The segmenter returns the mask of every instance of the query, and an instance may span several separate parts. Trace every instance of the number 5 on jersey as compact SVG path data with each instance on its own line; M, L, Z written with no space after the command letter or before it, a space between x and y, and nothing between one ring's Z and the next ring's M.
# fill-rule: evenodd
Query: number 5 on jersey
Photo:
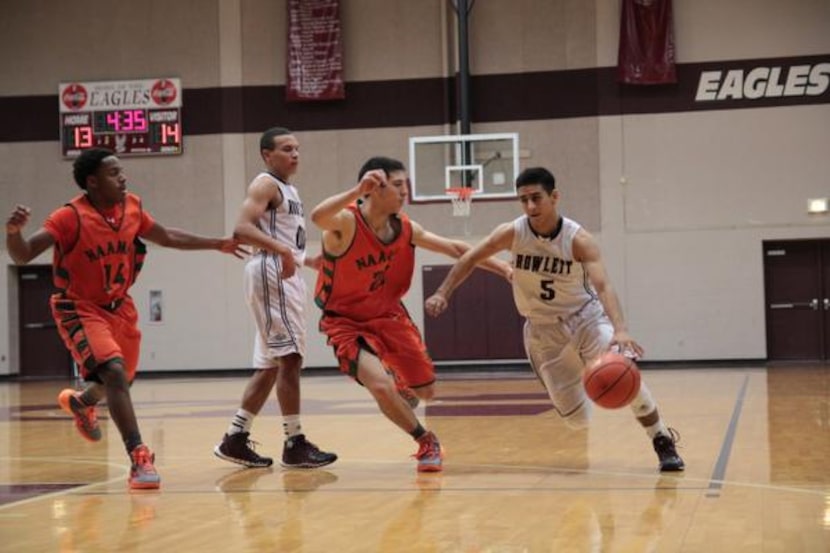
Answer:
M555 298L555 291L553 287L554 285L554 280L541 280L540 285L542 290L539 297L543 300L551 300Z

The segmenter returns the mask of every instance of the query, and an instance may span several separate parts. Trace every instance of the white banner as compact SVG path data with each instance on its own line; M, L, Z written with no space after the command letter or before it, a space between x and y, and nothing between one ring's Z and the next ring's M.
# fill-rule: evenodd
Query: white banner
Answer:
M59 83L59 104L61 113L84 111L100 111L120 109L136 109L179 108L182 104L182 93L180 80L176 78L158 78L127 81L111 81Z

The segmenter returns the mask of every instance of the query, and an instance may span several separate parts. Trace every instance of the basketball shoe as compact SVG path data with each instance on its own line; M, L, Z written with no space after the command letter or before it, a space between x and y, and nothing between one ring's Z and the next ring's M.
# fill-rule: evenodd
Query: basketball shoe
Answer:
M221 443L215 446L214 450L214 454L221 459L251 468L257 468L270 467L273 463L273 459L268 457L261 456L256 453L253 448L257 443L249 439L250 433L246 432L241 432L232 434L225 434Z
M442 471L442 463L443 455L440 444L437 437L433 432L429 431L423 436L417 440L419 444L419 451L413 456L418 460L417 472L437 472Z
M686 468L684 462L677 452L675 446L679 439L679 433L672 428L668 428L669 434L659 434L654 437L653 442L653 446L658 456L660 465L660 470L665 472L682 471Z
M142 444L135 448L130 452L130 456L132 463L129 481L129 485L130 489L135 490L158 489L160 486L160 478L153 464L155 456L146 445Z
M299 434L285 440L281 464L283 467L294 468L315 468L324 466L335 462L338 458L336 454L322 451L314 444L306 440L305 434Z
M102 435L101 430L97 420L97 416L95 407L86 405L80 400L81 393L69 388L61 391L58 397L58 402L60 406L64 411L73 416L76 428L83 438L91 442L101 441Z

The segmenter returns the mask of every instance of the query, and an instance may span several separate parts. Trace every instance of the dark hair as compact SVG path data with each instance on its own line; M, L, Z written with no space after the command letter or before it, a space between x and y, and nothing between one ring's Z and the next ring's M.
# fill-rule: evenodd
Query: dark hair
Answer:
M294 134L289 129L282 127L273 127L263 132L260 139L260 150L273 150L275 146L273 139L278 136Z
M103 160L108 157L115 155L113 151L102 148L93 148L82 151L73 163L73 176L76 183L83 190L87 190L87 177L94 174L100 167Z
M377 156L369 159L364 163L359 172L358 181L369 171L377 169L383 169L388 176L391 172L398 171L405 171L406 169L403 163L398 160L381 156Z
M555 188L555 176L549 171L542 167L531 167L522 171L516 179L516 190L523 186L534 185L542 185L546 192L550 194Z

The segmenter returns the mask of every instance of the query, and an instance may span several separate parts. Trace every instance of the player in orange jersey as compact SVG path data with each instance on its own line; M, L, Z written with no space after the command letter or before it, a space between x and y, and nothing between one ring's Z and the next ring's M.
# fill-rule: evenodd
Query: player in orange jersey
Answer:
M410 286L415 265L414 250L419 246L457 259L470 248L468 244L440 236L428 231L401 212L408 193L406 169L400 161L383 157L373 157L364 164L359 173L359 183L351 189L324 200L311 212L311 219L323 232L323 265L318 274L315 297L317 305L324 311L319 325L335 350L341 371L353 377L371 393L384 415L418 442L418 472L429 472L442 470L442 454L437 437L422 426L409 403L401 395L399 388L410 388L421 400L431 399L434 394L435 370L417 328L401 302ZM507 263L496 259L482 261L482 267L509 278L511 269Z
M141 268L146 249L140 238L144 238L162 246L180 249L214 249L240 257L244 251L233 238L208 238L162 226L143 210L139 197L127 192L127 180L119 159L109 150L97 148L83 151L73 164L74 180L84 192L50 214L43 226L25 240L20 232L30 219L31 209L18 205L6 222L6 244L13 261L24 265L54 245L53 280L58 291L50 299L51 310L62 339L80 368L81 375L89 384L81 393L67 388L59 396L60 406L74 417L76 426L83 437L91 441L101 440L101 434L95 411L96 404L106 397L109 412L121 435L131 460L130 489L154 489L160 487L160 478L154 466L154 455L142 440L130 395L130 386L136 374L141 334L137 326L137 312L129 291Z

